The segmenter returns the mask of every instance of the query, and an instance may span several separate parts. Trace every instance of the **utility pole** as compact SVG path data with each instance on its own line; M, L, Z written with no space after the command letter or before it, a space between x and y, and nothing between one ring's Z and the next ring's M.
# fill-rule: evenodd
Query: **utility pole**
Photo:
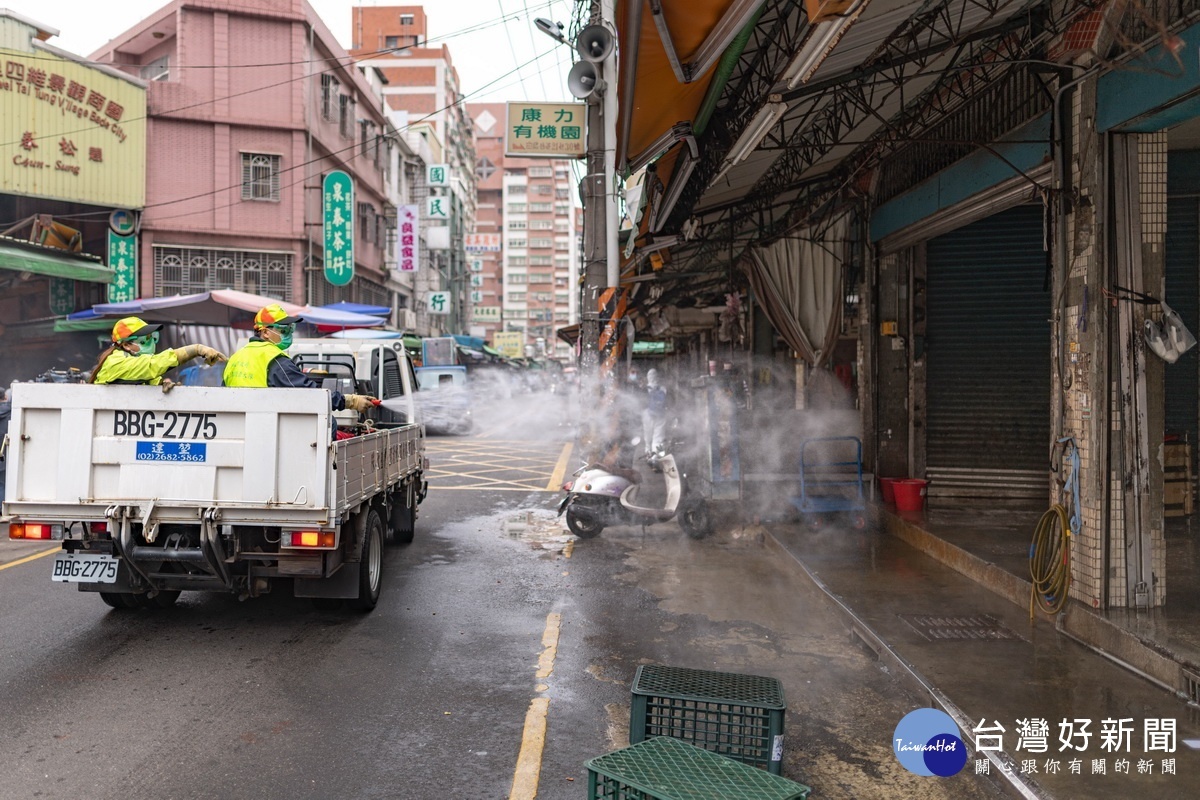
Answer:
M580 315L581 321L580 335L581 351L580 365L581 387L588 397L600 397L602 393L599 343L603 321L600 317L600 295L606 288L618 286L619 280L618 248L616 239L617 211L614 184L616 141L617 91L617 47L610 45L608 54L597 65L597 91L587 98L587 140L586 171L582 188L583 201L584 269ZM615 0L591 0L591 23L615 31Z

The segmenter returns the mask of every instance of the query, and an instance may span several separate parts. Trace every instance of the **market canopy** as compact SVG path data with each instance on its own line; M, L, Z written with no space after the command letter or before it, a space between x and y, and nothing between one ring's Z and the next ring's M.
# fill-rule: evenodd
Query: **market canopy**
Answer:
M301 317L307 322L324 327L342 328L375 327L382 324L382 320L375 316L296 305L271 298L239 291L225 289L186 295L142 299L118 303L96 304L91 310L93 317L116 317L136 315L148 321L233 326L235 322L246 322L246 314L252 315L265 306L277 303L292 315ZM72 315L69 319L86 319L87 311Z

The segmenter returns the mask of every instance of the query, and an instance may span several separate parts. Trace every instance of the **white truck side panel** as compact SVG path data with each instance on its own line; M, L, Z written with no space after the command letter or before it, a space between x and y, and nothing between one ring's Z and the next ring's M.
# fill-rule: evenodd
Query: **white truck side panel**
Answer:
M329 516L331 443L329 393L305 389L232 389L220 387L177 387L167 395L155 386L100 386L57 384L16 384L10 420L5 514L18 514L81 506L104 507L117 500L123 504L155 504L165 520L174 506L193 519L196 505L216 505L227 511L273 509L301 513L302 518L323 519ZM131 411L141 417L152 412L151 430L142 430L130 422Z

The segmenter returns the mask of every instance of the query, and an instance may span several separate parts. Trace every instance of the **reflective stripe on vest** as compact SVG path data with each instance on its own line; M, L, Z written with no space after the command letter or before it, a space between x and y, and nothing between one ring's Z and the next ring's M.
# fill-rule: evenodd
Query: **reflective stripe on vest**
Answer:
M284 353L275 344L264 341L251 341L230 357L223 374L224 386L232 387L267 388L268 370L270 362Z

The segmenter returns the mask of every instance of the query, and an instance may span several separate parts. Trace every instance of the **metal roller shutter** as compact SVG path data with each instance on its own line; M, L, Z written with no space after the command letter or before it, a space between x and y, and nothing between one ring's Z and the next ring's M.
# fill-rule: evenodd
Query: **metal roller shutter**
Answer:
M934 497L1026 498L1044 501L1048 494L1051 361L1051 295L1043 289L1046 267L1041 206L1018 206L927 242L927 472Z
M1165 258L1166 276L1166 301L1181 317L1192 332L1200 331L1200 198L1169 197L1168 202L1168 223ZM1165 430L1167 434L1187 435L1188 441L1195 442L1200 408L1200 348L1194 348L1165 368Z

